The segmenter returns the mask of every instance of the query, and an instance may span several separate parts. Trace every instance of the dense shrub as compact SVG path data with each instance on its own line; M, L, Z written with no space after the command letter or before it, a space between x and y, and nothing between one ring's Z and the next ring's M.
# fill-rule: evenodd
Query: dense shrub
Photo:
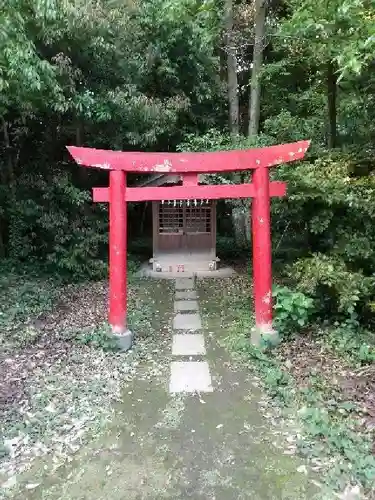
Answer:
M31 264L31 262L59 274L68 274L77 279L84 277L100 277L105 274L107 267L105 260L108 237L107 228L106 209L99 205L94 205L90 202L91 196L90 192L74 186L70 177L65 173L59 173L50 178L50 182L40 175L26 175L19 178L14 195L5 208L8 221L8 236L7 249L9 258L15 261Z
M286 267L284 259L284 272L302 291L319 299L322 315L330 315L350 317L359 312L363 319L369 319L365 312L369 310L374 297L375 241L375 229L372 222L375 212L375 180L371 172L371 166L364 172L362 166L364 160L358 161L355 154L327 153L312 162L303 162L296 166L283 166L275 172L275 178L286 180L288 184L288 198L273 200L272 207L276 239L284 234L279 250L286 256L289 249L293 249L293 259Z
M305 161L295 164L288 164L272 169L272 179L286 181L288 188L288 197L272 200L273 257L279 273L300 291L315 299L316 313L320 318L350 319L357 318L363 322L368 322L374 309L375 291L375 228L373 222L375 214L375 163L371 150L325 151L315 147ZM277 132L281 125L276 122L267 124L266 129L270 135L261 135L255 140L223 134L216 130L211 130L204 136L187 136L185 142L180 146L180 150L207 151L257 147L279 142L280 138L294 140L299 137L283 137ZM227 257L244 255L249 246L234 248L234 239L218 237L218 249ZM233 183L242 181L241 174L212 175L211 182ZM237 202L231 202L232 208Z

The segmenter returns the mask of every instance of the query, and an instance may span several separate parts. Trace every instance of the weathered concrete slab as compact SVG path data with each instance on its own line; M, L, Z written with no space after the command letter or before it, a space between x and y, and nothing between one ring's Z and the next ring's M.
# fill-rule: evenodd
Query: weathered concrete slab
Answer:
M236 275L237 274L235 270L233 268L229 267L219 267L218 269L213 271L207 270L198 270L194 273L197 279L204 278L211 278L215 279L228 278Z
M213 392L212 382L208 364L206 361L200 361L198 362L190 361L188 362L172 362L171 367L171 373L169 389L171 393L192 392Z
M174 302L174 311L177 312L197 311L199 310L198 303L196 300L179 300Z
M175 293L175 299L178 300L193 300L198 298L197 292L194 290L187 290L183 291L177 290Z
M194 279L192 278L177 278L175 283L176 289L177 290L190 290L194 289Z
M173 337L172 351L172 355L181 356L186 356L205 355L206 353L204 338L202 334L174 334Z
M201 330L202 326L200 315L197 313L183 314L177 313L173 321L173 328L176 330L181 330L192 331Z
M185 272L174 270L171 272L168 270L163 270L160 272L154 271L148 262L142 264L139 270L137 271L136 276L143 278L168 279L178 279L193 278L195 277L199 279L202 278L228 278L236 274L235 269L228 267L219 267L217 270L211 271L207 267L201 267L193 264L188 267L185 267Z

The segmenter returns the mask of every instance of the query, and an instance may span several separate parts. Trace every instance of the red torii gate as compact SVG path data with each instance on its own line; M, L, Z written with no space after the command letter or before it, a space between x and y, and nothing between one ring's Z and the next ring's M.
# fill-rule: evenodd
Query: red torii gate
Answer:
M75 161L82 166L109 170L109 188L93 188L93 198L94 202L109 202L109 322L114 334L124 336L124 348L130 348L132 335L127 328L127 203L136 201L185 200L200 198L213 199L253 198L252 213L253 269L256 339L272 333L272 277L271 254L270 197L280 197L286 195L286 184L281 182L270 182L268 168L281 164L302 159L311 141L301 141L293 143L255 149L197 153L159 153L123 152L71 146L67 148ZM154 173L181 174L183 178L183 185L170 187L127 187L126 172L150 174ZM205 173L226 172L252 169L252 182L236 185L198 185L198 175Z

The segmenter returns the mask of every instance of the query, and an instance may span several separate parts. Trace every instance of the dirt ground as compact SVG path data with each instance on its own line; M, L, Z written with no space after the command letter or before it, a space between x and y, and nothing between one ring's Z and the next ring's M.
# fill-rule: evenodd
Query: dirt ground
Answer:
M4 452L0 463L1 495L5 498L25 499L147 499L180 498L228 500L235 499L314 499L320 493L314 483L315 476L296 455L294 424L283 417L260 389L259 380L231 358L219 345L219 339L227 334L216 314L205 316L204 324L207 352L214 388L212 394L174 395L168 393L171 340L171 317L173 310L173 283L166 281L142 281L132 284L133 328L138 335L133 351L125 354L103 351L99 345L77 343L76 332L89 332L105 319L107 290L104 284L71 290L50 318L30 318L36 341L13 352L9 346L3 349L1 373L6 374L1 385L2 403L2 429ZM203 311L216 304L209 291L199 298Z

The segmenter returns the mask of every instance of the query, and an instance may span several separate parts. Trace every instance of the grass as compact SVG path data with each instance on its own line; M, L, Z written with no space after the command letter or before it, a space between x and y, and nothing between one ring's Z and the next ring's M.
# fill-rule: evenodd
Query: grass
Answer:
M375 461L372 450L373 442L373 433L366 424L367 410L353 398L349 397L334 381L334 376L342 373L350 379L351 375L350 367L363 361L370 362L368 351L361 350L359 341L356 343L357 349L353 349L353 338L347 333L347 338L338 335L339 330L326 337L323 341L321 336L309 341L302 339L300 349L297 344L301 339L287 340L276 350L259 351L249 343L249 333L254 322L249 307L250 286L247 279L241 277L227 282L226 291L221 287L211 291L211 300L216 303L216 313L221 310L221 320L229 333L225 341L226 347L261 378L263 386L276 404L283 409L285 415L295 414L302 431L297 441L298 452L309 459L312 469L319 472L326 487L335 492L341 492L351 485L360 485L371 499L375 493ZM323 366L328 363L325 371L316 365L314 356L321 358ZM334 358L332 353L342 355Z

